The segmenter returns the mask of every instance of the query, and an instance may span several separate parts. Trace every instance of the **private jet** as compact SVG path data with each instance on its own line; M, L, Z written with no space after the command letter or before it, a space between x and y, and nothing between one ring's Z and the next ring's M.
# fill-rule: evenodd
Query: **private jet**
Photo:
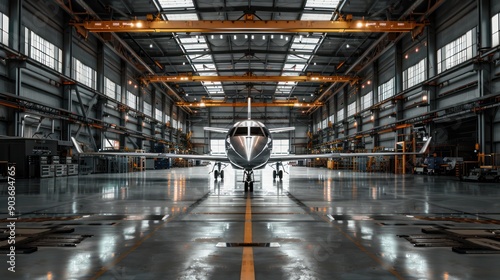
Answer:
M273 141L272 134L290 131L295 129L294 127L272 128L267 128L263 123L251 119L251 101L249 97L248 102L248 119L235 123L233 127L229 129L226 128L204 127L204 130L226 134L225 139L225 155L201 155L189 154L155 153L119 152L84 152L79 144L74 137L71 138L77 152L81 155L113 155L130 156L152 158L178 158L211 161L215 161L214 169L217 168L214 172L214 179L223 178L224 174L222 167L222 163L230 163L234 169L240 169L244 171L243 179L245 192L253 192L254 180L254 170L261 169L270 164L274 164L273 179L279 178L281 181L283 177L282 162L292 161L304 159L353 157L366 156L386 156L424 154L427 149L431 140L430 136L419 152L388 152L366 153L338 153L290 155L272 155Z

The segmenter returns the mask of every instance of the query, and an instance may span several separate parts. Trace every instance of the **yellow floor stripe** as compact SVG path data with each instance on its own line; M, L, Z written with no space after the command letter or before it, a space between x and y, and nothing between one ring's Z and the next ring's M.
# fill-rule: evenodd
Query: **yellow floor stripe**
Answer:
M242 264L240 279L247 280L254 280L255 278L254 264L253 253L253 247L243 247ZM248 195L246 201L245 221L244 234L244 243L252 243L252 221L251 204L251 200L250 195Z

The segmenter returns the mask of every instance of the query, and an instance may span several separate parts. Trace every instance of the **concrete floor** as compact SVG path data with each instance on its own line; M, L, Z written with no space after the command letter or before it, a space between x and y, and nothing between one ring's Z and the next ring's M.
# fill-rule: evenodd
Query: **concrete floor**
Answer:
M0 279L253 279L385 279L500 279L500 251L479 251L473 254L458 254L450 247L415 247L401 235L425 235L421 229L450 230L475 230L491 233L490 243L498 242L500 231L500 185L493 183L459 182L455 177L366 173L289 166L283 182L273 182L271 168L256 172L255 193L247 195L243 191L242 172L226 168L224 181L214 181L209 166L118 174L97 174L34 180L16 180L16 199L19 218L16 224L17 231L35 228L49 229L64 226L74 230L70 235L89 235L75 247L39 246L37 252L16 255L16 273L9 272L5 252L1 256ZM6 225L6 184L2 183L0 217Z

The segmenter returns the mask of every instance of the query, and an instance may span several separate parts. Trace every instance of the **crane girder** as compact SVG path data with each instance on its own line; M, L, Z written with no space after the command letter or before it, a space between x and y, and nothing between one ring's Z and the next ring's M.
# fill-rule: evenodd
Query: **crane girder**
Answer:
M232 34L239 33L296 33L300 32L313 33L346 33L369 32L410 32L415 29L425 27L426 23L421 23L414 21L392 21L358 20L316 21L288 20L207 20L189 21L181 20L177 21L157 20L123 20L101 21L86 21L72 24L77 27L82 27L91 32L146 32L150 33L161 32L177 33L181 32L192 33L228 33Z

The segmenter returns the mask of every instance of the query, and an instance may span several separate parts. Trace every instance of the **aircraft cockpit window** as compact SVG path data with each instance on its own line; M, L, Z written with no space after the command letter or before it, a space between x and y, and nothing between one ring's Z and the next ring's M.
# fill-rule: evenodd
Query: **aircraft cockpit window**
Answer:
M246 136L248 135L248 131L247 127L237 127L235 131L234 132L233 136Z
M253 136L265 136L262 128L260 127L251 127L250 130L250 134Z

